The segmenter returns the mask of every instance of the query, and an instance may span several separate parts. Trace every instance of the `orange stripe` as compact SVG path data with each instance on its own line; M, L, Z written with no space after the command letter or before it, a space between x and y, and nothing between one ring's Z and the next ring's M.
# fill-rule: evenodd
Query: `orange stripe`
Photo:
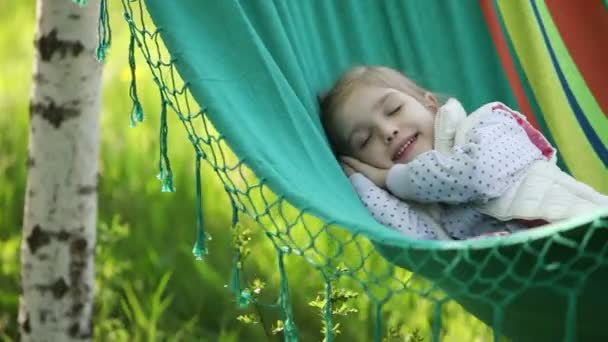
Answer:
M608 36L608 12L600 1L545 0L546 4L550 12L554 22L568 50L578 69L605 115L608 116L608 62L608 44L606 40Z
M522 85L520 78L514 63L501 26L493 0L480 0L480 4L490 32L507 78L510 84L522 113L527 117L530 124L539 130L539 125Z

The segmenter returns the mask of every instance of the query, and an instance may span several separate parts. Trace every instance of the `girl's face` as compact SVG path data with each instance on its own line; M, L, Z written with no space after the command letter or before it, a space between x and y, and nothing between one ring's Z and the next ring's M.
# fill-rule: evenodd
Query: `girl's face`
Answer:
M417 156L432 149L434 140L434 122L437 109L437 101L435 97L429 94L425 96L426 106L410 95L395 89L369 85L357 85L345 99L338 111L334 114L331 131L336 135L335 139L339 153L357 158L361 161L376 167L387 169L398 163L408 163Z

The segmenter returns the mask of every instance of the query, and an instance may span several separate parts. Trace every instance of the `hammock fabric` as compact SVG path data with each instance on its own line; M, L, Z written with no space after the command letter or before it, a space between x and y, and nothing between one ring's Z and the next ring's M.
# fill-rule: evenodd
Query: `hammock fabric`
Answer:
M458 98L469 111L486 102L498 100L523 111L560 151L561 167L605 194L608 190L608 80L608 44L608 12L601 0L581 2L551 0L525 1L374 1L251 1L145 0L145 6L158 31L145 22L142 1L122 0L131 33L130 64L135 75L134 48L139 46L158 84L162 101L160 173L164 191L172 191L172 175L166 148L167 109L177 112L193 145L197 163L197 191L200 208L201 195L200 162L207 161L221 179L233 205L235 224L242 213L255 219L277 249L281 279L281 304L285 318L285 340L297 340L296 319L289 305L287 278L283 268L283 256L302 256L327 277L356 279L379 308L393 296L410 292L434 301L437 307L433 337L440 339L441 306L453 298L493 328L496 340L505 335L518 341L599 340L608 338L608 331L602 313L608 305L608 211L598 212L547 227L498 238L450 242L412 240L376 222L361 204L330 150L318 119L317 92L328 89L340 74L355 64L381 64L399 69L429 89ZM370 271L365 245L369 240L391 265L403 267L430 280L431 286L422 291L407 282ZM133 124L143 119L134 78L130 93L134 101ZM194 251L200 258L205 252L202 213L198 210L199 237ZM107 15L102 7L100 58L108 44ZM241 297L237 252L234 287ZM250 168L258 178L255 183L245 175ZM375 339L382 338L380 316ZM325 319L331 323L331 308L326 308ZM165 44L171 57L162 54L161 43ZM327 329L327 340L333 340L332 329ZM186 83L176 84L177 73ZM239 157L232 159L230 149Z

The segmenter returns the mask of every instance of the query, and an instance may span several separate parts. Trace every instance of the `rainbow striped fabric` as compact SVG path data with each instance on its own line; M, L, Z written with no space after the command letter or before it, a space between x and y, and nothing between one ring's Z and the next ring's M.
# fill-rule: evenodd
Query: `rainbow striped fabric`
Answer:
M521 110L527 115L531 124L542 130L551 143L559 149L560 166L576 178L589 184L601 192L608 193L608 7L606 1L598 0L573 1L566 0L481 0L483 11L502 63Z

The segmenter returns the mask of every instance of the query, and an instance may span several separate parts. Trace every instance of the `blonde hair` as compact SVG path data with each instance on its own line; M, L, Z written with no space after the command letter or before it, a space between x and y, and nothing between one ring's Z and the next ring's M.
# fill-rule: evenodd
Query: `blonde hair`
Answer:
M357 86L361 84L390 88L403 92L411 96L423 104L427 102L426 94L434 94L423 88L395 69L383 66L370 66L364 65L354 67L345 73L328 92L320 96L319 103L320 101L321 120L323 127L334 150L337 148L336 142L332 139L335 135L332 129L332 122L333 114L338 111L348 97Z

